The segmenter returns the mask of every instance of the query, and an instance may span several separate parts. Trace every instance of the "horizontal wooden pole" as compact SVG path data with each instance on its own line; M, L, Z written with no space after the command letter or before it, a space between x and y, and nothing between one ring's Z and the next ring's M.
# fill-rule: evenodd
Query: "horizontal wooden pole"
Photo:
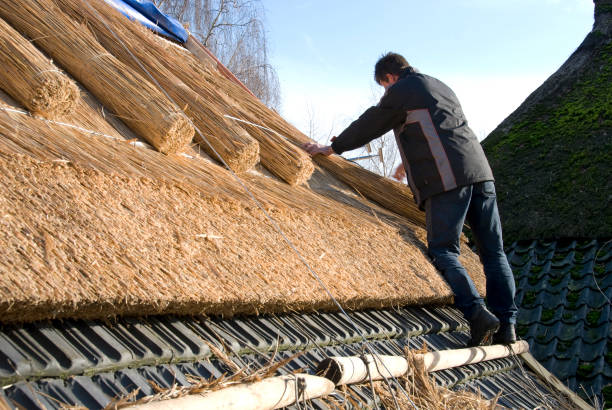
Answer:
M400 377L406 374L409 368L408 361L402 356L379 355L375 357L368 355L364 357L366 362L360 357L331 357L323 361L318 365L317 374L330 379L337 385L359 383L368 381L370 377L374 380L379 380L390 377ZM480 346L471 348L447 350L417 354L416 359L423 364L425 371L430 372L507 357L513 354L517 355L530 351L527 341L518 341L509 346L505 345Z
M189 395L173 399L151 402L128 407L128 409L141 410L158 410L173 408L186 410L213 409L237 410L250 409L274 409L288 406L296 402L296 398L301 401L320 397L330 394L335 387L332 381L322 377L303 374L297 375L288 375L268 378L255 383L235 385L207 393Z
M372 355L364 355L365 361L360 356L346 357L331 357L324 360L318 365L316 373L331 380L337 385L354 384L368 381L371 374L372 380L381 380L385 378L402 376L408 372L408 362L403 356L385 356L379 355L374 358Z
M492 360L507 357L513 354L518 355L529 351L529 346L527 342L522 340L516 342L511 345L500 345L482 346L469 348L429 352L416 357L420 360L422 358L424 366L426 371L431 372Z

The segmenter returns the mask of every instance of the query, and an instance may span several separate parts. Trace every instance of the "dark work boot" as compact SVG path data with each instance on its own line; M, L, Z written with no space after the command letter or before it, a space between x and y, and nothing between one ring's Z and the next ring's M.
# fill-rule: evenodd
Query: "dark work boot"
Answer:
M468 343L468 347L473 347L488 344L490 344L494 333L499 329L500 323L496 316L491 313L485 306L480 306L477 311L469 321L471 338Z
M493 344L503 344L505 345L513 343L517 341L515 330L515 325L510 323L502 323L498 331L493 335Z

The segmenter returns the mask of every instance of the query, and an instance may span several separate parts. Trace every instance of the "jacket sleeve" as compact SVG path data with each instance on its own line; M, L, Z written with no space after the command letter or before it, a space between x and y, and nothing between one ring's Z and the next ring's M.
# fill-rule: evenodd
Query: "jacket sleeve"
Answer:
M378 105L371 107L364 112L358 119L353 122L333 141L331 145L335 153L340 154L344 152L358 148L381 136L403 122L406 116L406 112L402 107L400 96L397 87L392 86L388 91L381 99Z

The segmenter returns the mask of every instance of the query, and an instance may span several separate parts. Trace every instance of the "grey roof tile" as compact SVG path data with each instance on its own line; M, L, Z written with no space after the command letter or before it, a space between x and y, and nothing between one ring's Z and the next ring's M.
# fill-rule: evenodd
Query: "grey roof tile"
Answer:
M517 280L517 304L519 308L517 327L519 334L529 342L534 356L548 369L574 389L583 388L601 399L601 388L612 383L612 356L607 357L612 327L610 307L612 298L612 243L593 240L562 240L543 243L539 241L514 243L508 250L509 259ZM581 389L578 394L586 395Z
M60 370L64 376L50 378L48 374L32 372L32 367L20 366L31 373L20 376L28 378L28 387L51 398L51 404L45 401L40 407L56 408L61 403L97 408L105 407L114 398L140 388L138 397L153 394L152 383L162 388L189 384L188 375L205 378L219 377L230 369L204 348L206 341L214 342L216 334L230 350L228 354L238 366L259 367L268 363L272 356L271 347L279 348L284 345L288 350L276 351L275 360L291 359L279 374L302 369L311 371L321 359L330 355L357 355L363 351L363 344L350 342L355 336L355 331L347 319L334 314L308 315L318 327L310 332L334 332L333 337L319 339L326 343L319 345L308 344L310 338L296 337L297 333L309 326L301 315L289 315L219 321L203 318L154 318L125 321L119 320L110 327L105 324L94 322L71 322L64 329L65 322L50 322L46 332L51 344L32 347L21 355L5 348L11 344L0 343L0 351L7 357L12 355L17 365L30 361L37 354L38 369ZM351 318L371 340L370 347L380 354L402 355L405 347L420 348L424 343L433 350L463 347L469 338L463 317L454 309L437 307L425 309L399 309L350 313ZM442 384L454 388L468 382L472 385L482 387L489 377L495 377L498 382L490 384L489 398L495 397L501 384L511 385L503 376L517 366L515 359L508 358L436 372L434 377ZM23 391L24 382L18 382L3 390L3 395L21 405L36 408L35 402L38 393L29 396ZM373 404L371 393L367 387L349 387L366 403ZM20 329L24 339L36 330L10 327L0 329L0 338ZM505 400L510 407L525 403L538 404L525 397L513 397ZM88 362L87 374L70 374L80 370L71 364L81 361ZM306 348L306 353L299 357L292 357L298 345ZM113 355L106 360L97 360L102 349ZM71 355L62 353L61 343L74 343L76 347L65 347ZM47 366L55 356L60 356L54 368ZM103 341L97 352L91 348L99 341ZM108 363L115 365L119 370L108 371ZM149 355L157 355L157 361L151 362ZM313 406L323 408L323 403L313 402ZM70 334L65 340L56 336ZM244 348L250 345L262 350ZM298 344L290 347L291 341Z

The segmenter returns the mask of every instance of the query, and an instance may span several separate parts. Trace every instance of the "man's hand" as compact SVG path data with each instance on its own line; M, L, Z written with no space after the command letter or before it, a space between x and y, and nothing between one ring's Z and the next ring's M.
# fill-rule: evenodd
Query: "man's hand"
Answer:
M393 175L393 178L399 181L402 181L406 175L405 169L403 165L404 164L400 164L396 169Z
M301 146L305 150L312 156L319 154L321 154L325 156L328 156L334 153L333 148L329 145L323 145L316 143L306 143Z

